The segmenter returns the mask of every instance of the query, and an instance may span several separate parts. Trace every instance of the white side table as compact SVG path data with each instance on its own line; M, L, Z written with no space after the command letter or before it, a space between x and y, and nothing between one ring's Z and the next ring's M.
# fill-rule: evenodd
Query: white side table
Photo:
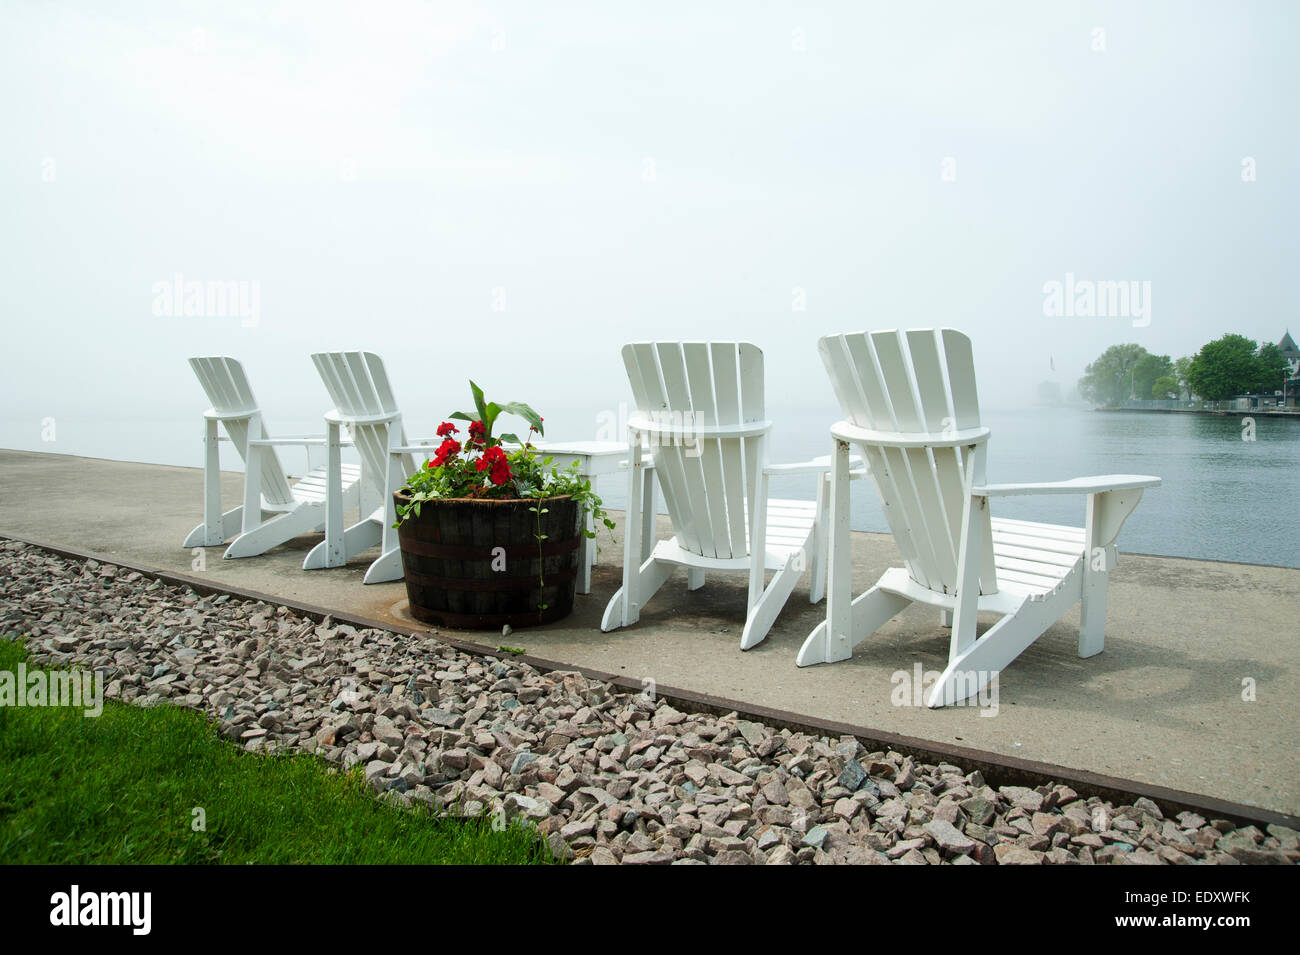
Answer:
M623 471L628 454L628 445L622 442L589 440L585 441L545 441L532 443L542 457L552 457L554 465L562 469L570 467L573 461L578 462L578 474L591 479L594 490L599 476ZM596 548L593 540L583 536L579 546L579 575L576 585L576 593L587 594L591 592L591 569L596 561ZM590 513L587 517L587 530L597 531Z

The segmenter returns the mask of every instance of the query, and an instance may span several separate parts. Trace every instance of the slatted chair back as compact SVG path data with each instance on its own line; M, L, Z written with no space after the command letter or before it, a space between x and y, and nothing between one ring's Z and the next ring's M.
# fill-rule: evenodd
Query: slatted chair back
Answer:
M190 357L189 362L212 407L206 416L218 419L242 459L247 461L250 426L255 421L258 426L258 438L270 437L241 363L236 359L224 356ZM263 447L261 455L261 492L267 503L278 506L291 504L294 500L283 467L273 447Z
M370 352L347 351L314 353L312 359L335 406L334 415L347 426L362 463L363 500L385 501L393 489L387 476L395 463L403 479L414 471L414 462L409 454L398 456L395 462L390 459L389 447L402 447L406 442L400 413L381 357Z
M726 559L748 557L750 523L766 450L763 442L771 424L765 420L763 354L757 346L743 342L643 342L628 344L621 350L637 409L631 423L642 426L649 436L655 469L678 543L684 549L705 557Z
M970 339L959 331L944 328L863 332L824 336L818 346L847 423L869 430L873 435L854 442L861 448L891 531L913 581L937 593L952 594L957 591L963 510L971 484L983 484L987 429L982 430ZM987 507L977 518L981 594L992 594L998 590Z

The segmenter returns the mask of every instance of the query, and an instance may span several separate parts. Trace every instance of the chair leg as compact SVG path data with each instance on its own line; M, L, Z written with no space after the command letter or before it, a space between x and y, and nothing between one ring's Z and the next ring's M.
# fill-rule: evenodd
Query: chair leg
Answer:
M909 605L910 600L874 586L851 602L849 631L840 635L833 641L828 638L829 628L827 620L818 625L805 641L795 661L799 667L842 661L849 658L854 647L868 637Z
M381 544L382 538L382 529L377 521L367 519L359 522L346 529L343 534L346 557L348 559L371 547Z
M188 548L196 546L215 546L223 543L229 535L221 509L220 469L218 423L214 420L206 420L204 438L204 522L188 536L183 546Z
M848 443L837 439L833 443L831 472L829 476L828 515L826 522L827 546L827 618L805 640L796 661L799 666L804 666L847 659L851 655L854 609L856 604L851 595L851 561L849 448Z
M627 467L628 475L627 509L625 515L622 579L622 585L615 593L603 614L601 627L604 632L633 624L639 615L639 602L633 607L639 572L648 560L640 507L646 479L641 457L642 453L640 434L634 429L628 428L628 441L630 453Z
M790 555L784 567L775 573L748 615L741 639L741 650L748 650L764 640L802 574L797 559L798 553Z
M584 534L579 541L578 564L578 576L575 588L577 594L586 595L591 593L592 572L596 561L597 543L595 537L588 537ZM593 515L589 510L584 519L584 528L586 532L594 534L596 530ZM590 478L594 488L596 481L595 477L583 473L579 476ZM589 458L583 458L584 463L589 461Z
M810 602L814 604L819 603L825 597L827 578L827 553L828 547L827 534L830 516L829 505L829 476L824 476L818 481L817 504L817 521L814 527L811 545L812 555L811 565Z
M211 534L208 523L202 523L195 527L186 538L183 544L183 548L218 546L239 534L242 523L242 514L243 510L242 505L220 515L217 534Z
M242 534L233 541L222 556L227 560L259 555L302 534L320 530L323 525L324 514L319 505L305 505L287 513L278 515Z
M626 584L615 592L608 604L602 617L601 630L607 632L634 624L639 620L640 610L662 586L670 574L673 565L659 561L652 557L625 577ZM626 601L624 588L629 588Z
M340 426L337 422L327 421L327 444L325 526L325 539L309 553L303 564L304 569L315 569L345 565L348 557L343 538L343 521L346 505L343 499ZM363 481L357 480L357 499L360 503L360 485Z
M705 571L701 568L689 567L687 570L687 590L692 591L697 590L703 587L705 583Z
M1072 600L1068 595L1059 594L1039 600L1027 600L1013 613L1005 616L958 655L950 656L949 664L932 690L926 705L933 708L955 703L974 695L995 676L1014 660L1063 615Z
M1084 575L1082 585L1081 617L1078 644L1078 657L1085 658L1101 653L1104 649L1108 591L1108 572L1090 569L1085 559Z
M395 549L384 553L369 566L362 583L368 584L401 580L404 575L400 549Z

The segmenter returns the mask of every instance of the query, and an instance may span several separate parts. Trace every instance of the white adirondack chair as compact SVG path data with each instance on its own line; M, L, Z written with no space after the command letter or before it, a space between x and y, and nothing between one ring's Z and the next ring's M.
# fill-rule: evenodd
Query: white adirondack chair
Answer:
M622 586L608 603L600 628L608 631L636 623L642 609L678 565L686 568L688 589L703 587L706 571L748 573L750 599L740 647L747 650L763 640L807 565L812 564L811 601L817 603L824 594L824 478L828 464L767 465L769 422L764 414L763 352L750 343L648 342L625 345L622 352L637 409L629 421L629 485ZM769 499L768 488L772 474L820 473L818 502ZM655 542L654 475L658 474L674 532L673 538ZM765 587L765 572L775 572Z
M1146 488L1160 486L1160 478L1140 475L1111 475L1051 483L988 485L984 477L989 428L981 427L970 339L952 328L831 335L820 339L819 348L845 418L831 427L834 449L830 485L828 617L806 639L796 661L801 666L846 660L855 646L914 601L941 609L941 623L952 627L948 664L926 702L933 707L957 702L974 695L1075 604L1082 601L1078 654L1087 658L1103 650L1108 572L1117 563L1116 537ZM851 602L848 463L850 444L862 449L892 533L907 566L887 570L873 587ZM991 497L1026 494L1084 494L1087 499L1082 528L993 518L988 504ZM976 613L997 613L1002 619L977 638Z
M400 414L381 357L369 352L320 352L311 356L335 407L326 414L327 484L325 539L308 554L303 569L339 567L364 550L380 544L381 554L365 572L365 584L402 579L403 571L395 524L396 514L392 495L415 469L412 453L428 453L431 440L408 446ZM341 429L346 427L361 458L361 519L349 528L343 528L343 513L347 506L341 494Z
M276 446L325 446L324 437L270 437L240 361L229 357L212 356L188 359L212 406L204 414L204 520L184 539L184 548L216 546L235 538L223 556L234 558L258 555L299 535L324 529L326 467L311 468L308 449L308 473L291 487L276 451ZM222 513L219 449L219 423L245 464L243 505ZM341 498L344 506L356 506L360 473L354 465L340 470Z

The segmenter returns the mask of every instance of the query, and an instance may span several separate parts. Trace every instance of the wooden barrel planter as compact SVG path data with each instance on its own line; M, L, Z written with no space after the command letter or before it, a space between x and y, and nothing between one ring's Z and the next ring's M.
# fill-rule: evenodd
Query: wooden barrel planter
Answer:
M547 538L538 545L538 516L529 509L539 504L533 499L490 500L472 499L442 499L422 502L420 516L411 513L398 529L410 613L422 622L464 629L498 629L507 624L516 628L553 622L569 615L573 607L581 537L580 508L572 497L564 496L542 499L541 532ZM411 498L403 489L394 494L397 505L407 505Z

